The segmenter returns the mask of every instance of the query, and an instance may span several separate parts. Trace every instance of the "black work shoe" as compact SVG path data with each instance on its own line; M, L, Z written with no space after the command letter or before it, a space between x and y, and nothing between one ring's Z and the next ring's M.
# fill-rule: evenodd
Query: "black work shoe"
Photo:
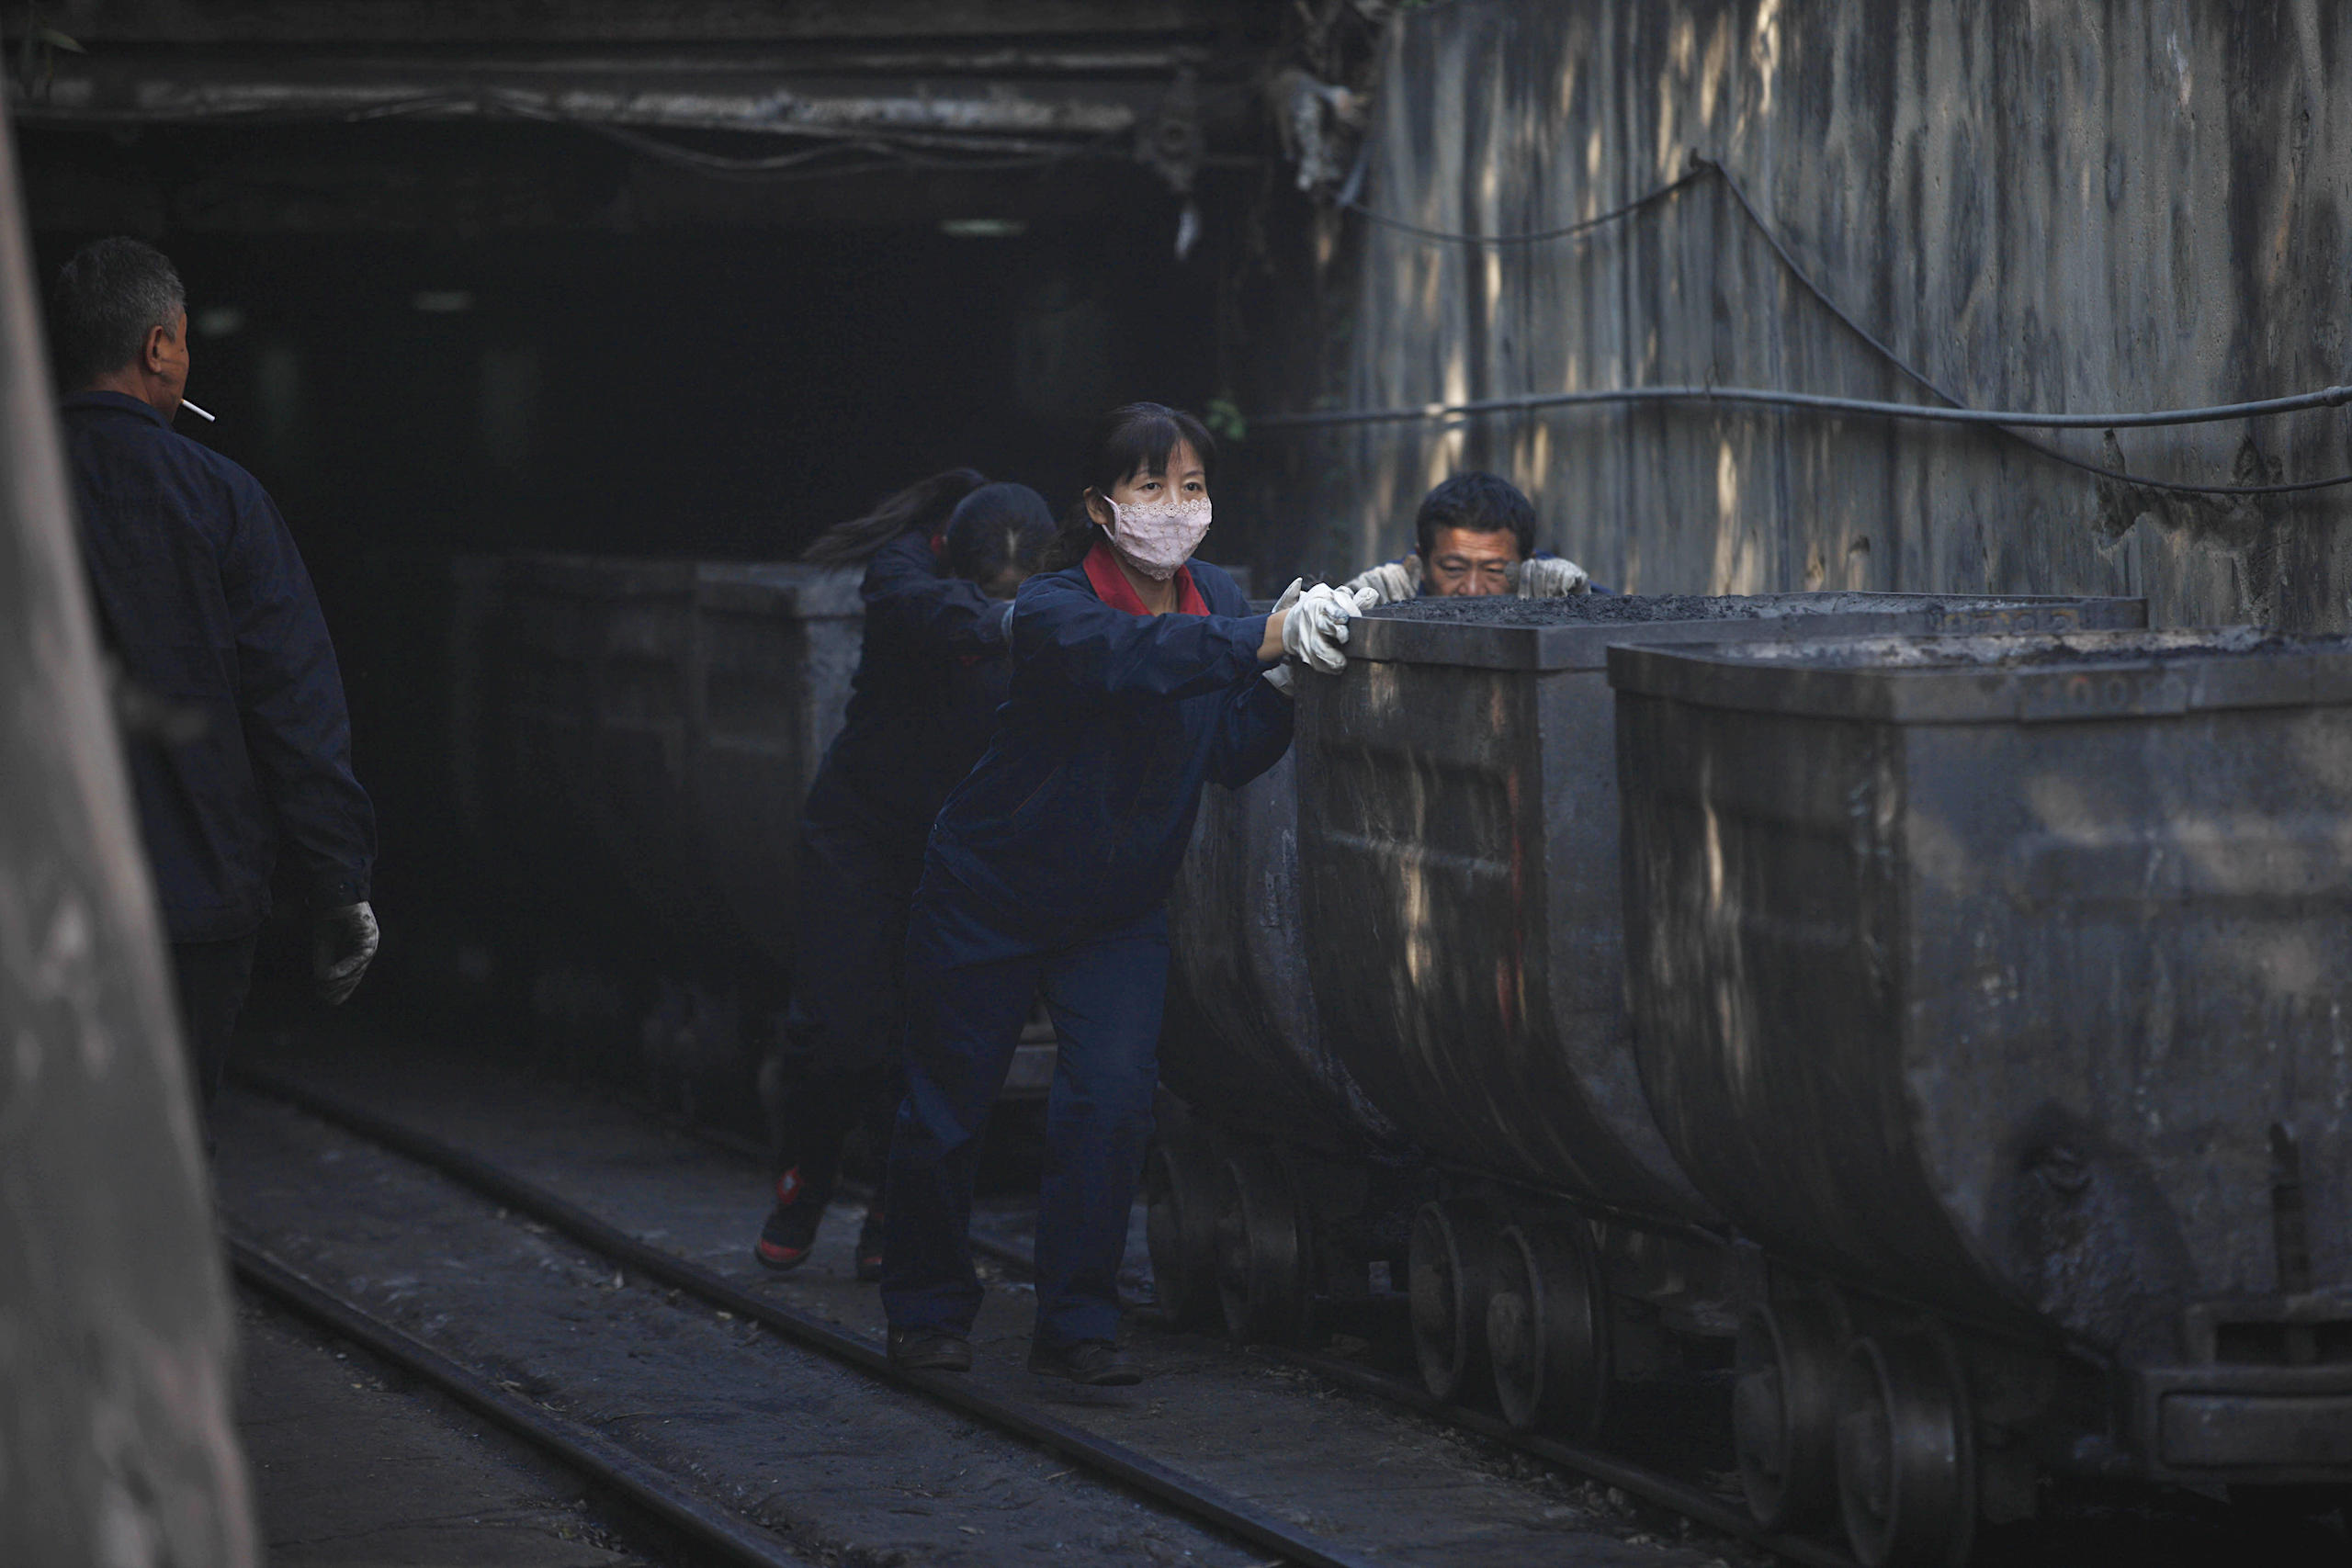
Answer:
M1112 1341L1105 1339L1088 1339L1057 1348L1034 1342L1027 1367L1035 1375L1062 1378L1087 1386L1125 1386L1140 1382L1143 1374Z
M799 1266L808 1258L826 1207L822 1196L806 1190L796 1169L785 1173L776 1179L776 1203L766 1222L754 1249L755 1259L765 1268L777 1271L787 1271Z
M893 1367L903 1371L968 1371L973 1364L968 1342L964 1336L947 1330L921 1328L893 1329L888 1335L888 1357Z
M869 1209L860 1231L855 1248L855 1279L866 1282L878 1281L882 1274L885 1220L880 1211Z

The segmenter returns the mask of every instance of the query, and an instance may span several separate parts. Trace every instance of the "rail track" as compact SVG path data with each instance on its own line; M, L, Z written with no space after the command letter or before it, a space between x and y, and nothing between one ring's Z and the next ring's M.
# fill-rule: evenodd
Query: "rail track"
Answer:
M478 1156L336 1094L269 1072L239 1071L242 1085L439 1173L513 1212L530 1217L616 1264L763 1325L780 1337L1050 1451L1189 1519L1310 1568L1370 1568L1367 1560L1309 1537L1265 1510L1202 1483L1131 1449L1025 1405L1001 1400L950 1374L902 1373L871 1340L753 1294L717 1273L638 1238L572 1202ZM1343 1389L1440 1420L1809 1568L1856 1568L1853 1559L1818 1541L1762 1529L1742 1509L1672 1475L1602 1453L1526 1433L1474 1409L1442 1404L1406 1381L1327 1355L1284 1348L1265 1348L1271 1356ZM603 1439L567 1451L539 1430L570 1426L497 1388L242 1243L232 1243L237 1268L257 1287L503 1423L723 1553L740 1549L671 1514L655 1495L641 1495L623 1474L607 1475L597 1461L602 1450L646 1468ZM1025 1249L976 1235L974 1248L1019 1271L1032 1263ZM798 1562L788 1557L736 1557L746 1562ZM392 1350L379 1349L368 1334L386 1335ZM453 1372L458 1382L445 1382L435 1362Z
M884 1382L921 1394L1004 1434L1042 1448L1193 1523L1262 1549L1303 1568L1374 1568L1370 1560L1312 1537L1268 1512L1116 1442L1025 1404L998 1398L954 1374L905 1372L892 1366L880 1345L755 1294L713 1271L639 1239L586 1210L489 1161L343 1098L271 1073L242 1071L235 1076L243 1086L437 1172L506 1209L536 1220L616 1265L678 1290ZM240 1273L274 1298L420 1377L663 1517L718 1551L739 1554L766 1533L736 1524L745 1540L733 1543L669 1512L654 1475L628 1473L648 1469L608 1442L508 1393L243 1242L232 1242L232 1256ZM799 1562L788 1555L734 1559L759 1563ZM732 1517L705 1503L696 1505L716 1519Z
M232 1234L226 1240L231 1263L239 1280L284 1309L447 1394L460 1404L546 1452L569 1470L627 1499L725 1562L750 1568L805 1568L808 1560L770 1531L752 1526L681 1486L672 1477L596 1432L522 1398L296 1270L251 1241Z
M1860 1568L1855 1559L1815 1540L1770 1531L1758 1526L1745 1509L1672 1475L1590 1449L1521 1430L1481 1410L1435 1400L1414 1382L1326 1354L1275 1344L1254 1348L1272 1359L1316 1374L1342 1388L1431 1417L1631 1495L1718 1532L1760 1547L1805 1568ZM996 1238L974 1235L973 1249L1019 1271L1031 1270L1034 1259L1026 1250Z

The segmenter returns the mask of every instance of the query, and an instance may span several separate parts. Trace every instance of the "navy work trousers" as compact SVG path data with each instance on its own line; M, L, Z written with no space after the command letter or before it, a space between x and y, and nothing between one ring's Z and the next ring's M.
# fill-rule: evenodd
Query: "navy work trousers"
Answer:
M220 1089L236 1025L247 996L258 944L258 933L225 941L174 943L170 949L180 1021L199 1113L208 1113Z
M830 1201L844 1140L854 1127L865 1125L877 1157L887 1149L901 1092L899 1063L902 1040L903 942L921 859L891 849L859 825L804 818L801 838L799 915L787 1043L769 1111L776 1173L797 1168L816 1202Z
M972 893L934 865L917 894L908 941L907 1098L899 1109L889 1161L882 1298L892 1328L970 1331L982 1293L971 1263L968 1225L978 1141L1007 1073L1032 1000L1042 993L1058 1037L1057 1062L1047 1109L1046 1148L1035 1244L1036 1341L1052 1347L1115 1337L1120 1313L1116 1285L1151 1119L1169 958L1166 916L1159 910L1114 927L1047 940L1005 931Z

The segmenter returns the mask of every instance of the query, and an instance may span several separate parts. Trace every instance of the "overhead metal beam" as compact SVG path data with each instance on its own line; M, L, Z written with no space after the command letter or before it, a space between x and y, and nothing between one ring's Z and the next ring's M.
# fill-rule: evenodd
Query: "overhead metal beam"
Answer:
M121 43L187 45L356 44L753 42L1057 38L1110 41L1278 28L1280 9L1254 0L51 0L41 7L43 22L87 45Z
M876 136L919 143L939 138L1089 139L1127 133L1159 103L1180 62L1166 61L1160 76L1078 80L990 77L825 77L778 73L766 63L677 55L639 59L542 57L526 62L310 55L288 62L146 51L62 59L31 91L11 85L12 104L19 119L38 124L208 123L294 119L505 119L753 132L813 139Z

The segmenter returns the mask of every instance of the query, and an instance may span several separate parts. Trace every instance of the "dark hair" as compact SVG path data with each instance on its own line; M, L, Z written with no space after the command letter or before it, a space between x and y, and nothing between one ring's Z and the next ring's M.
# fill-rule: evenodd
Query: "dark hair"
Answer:
M1510 531L1515 536L1521 559L1533 555L1536 520L1532 503L1519 489L1496 474L1475 471L1453 476L1430 491L1421 502L1415 521L1418 551L1425 565L1431 554L1438 531L1450 528L1476 532Z
M1199 420L1188 412L1151 402L1135 402L1114 410L1098 423L1091 442L1084 474L1088 491L1105 497L1120 483L1139 472L1162 476L1170 457L1180 444L1190 444L1201 460L1204 474L1213 477L1216 455L1214 438ZM1089 514L1083 492L1062 520L1058 532L1041 566L1045 571L1065 570L1082 561L1101 534Z
M170 261L154 248L135 239L117 235L85 245L61 268L50 299L49 329L57 374L67 390L77 389L91 380L127 367L139 357L152 328L173 329L186 313L186 291Z
M826 530L803 550L801 559L813 564L854 565L864 561L888 542L914 528L935 534L956 504L987 482L983 475L970 468L956 468L932 476L885 498L865 514Z
M981 582L1011 570L1034 570L1055 536L1056 525L1046 500L1033 488L1016 483L1000 482L980 486L958 502L944 526L943 559L949 571L960 578Z

